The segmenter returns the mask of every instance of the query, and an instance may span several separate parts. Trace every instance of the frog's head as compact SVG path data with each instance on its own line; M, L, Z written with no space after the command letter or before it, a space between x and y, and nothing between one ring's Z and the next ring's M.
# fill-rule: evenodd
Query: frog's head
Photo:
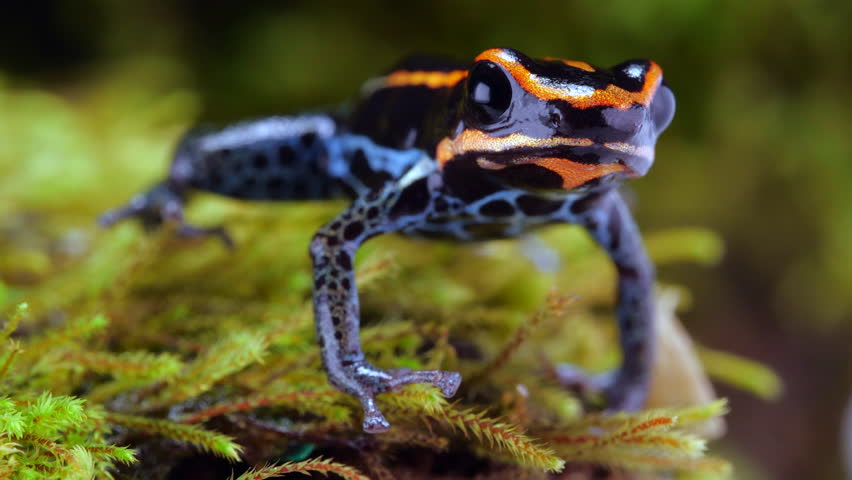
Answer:
M656 63L645 60L628 61L607 69L600 69L583 62L552 59L533 60L512 49L488 49L476 57L462 86L461 105L457 130L438 144L437 159L442 167L456 161L490 171L507 183L522 188L552 190L569 190L591 187L646 173L652 164L656 139L671 121L675 106L674 95L663 82L662 70Z

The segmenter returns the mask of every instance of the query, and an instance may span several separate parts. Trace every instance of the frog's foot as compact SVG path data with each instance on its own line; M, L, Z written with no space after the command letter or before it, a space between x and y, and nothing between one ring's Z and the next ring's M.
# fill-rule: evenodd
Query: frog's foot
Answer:
M647 394L647 385L638 379L631 379L618 370L595 374L591 374L573 365L567 364L556 365L555 371L558 381L565 387L577 392L582 396L586 398L599 394L604 396L606 401L606 410L611 411L637 411L643 407Z
M134 196L126 205L106 212L99 217L98 222L102 227L109 227L120 221L131 218L138 220L142 224L146 231L152 231L167 223L176 225L176 232L178 236L193 238L209 236L217 237L229 249L234 247L234 242L223 226L205 227L195 226L186 222L183 215L184 195L177 189L165 182L157 185L148 191Z
M216 237L230 250L235 249L235 244L232 238L224 226L202 227L195 226L184 222L182 222L178 225L176 233L180 236L188 238L209 237Z
M406 385L423 383L432 385L440 389L444 397L451 397L456 393L461 381L460 373L437 370L412 370L404 368L385 371L377 368L363 360L342 367L343 373L342 378L331 378L337 375L330 375L330 379L337 388L352 394L358 398L364 410L363 430L369 433L381 433L387 431L390 425L375 403L375 395L381 393L395 391Z
M162 207L168 200L164 199L167 195L166 188L162 185L158 185L150 190L136 195L126 204L118 208L103 213L98 219L99 225L106 228L126 219L132 218L138 220L148 232L158 228L163 224L164 220L162 213Z

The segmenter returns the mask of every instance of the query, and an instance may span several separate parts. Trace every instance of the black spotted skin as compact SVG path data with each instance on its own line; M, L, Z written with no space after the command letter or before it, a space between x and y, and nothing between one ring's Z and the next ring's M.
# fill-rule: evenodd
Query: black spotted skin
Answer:
M167 178L122 207L102 215L101 224L106 225L134 216L150 229L172 221L182 236L216 235L230 245L230 239L222 227L197 227L183 221L183 206L190 192L200 190L250 200L299 200L350 196L352 205L316 232L309 246L314 276L313 300L317 336L329 381L338 389L358 397L364 409L364 430L376 433L390 426L375 403L375 395L415 383L435 384L446 396L453 396L461 381L459 373L442 371L381 370L365 360L359 340L359 305L353 270L355 251L369 238L391 232L464 241L511 237L546 224L567 223L582 225L611 258L618 273L617 315L623 364L613 372L592 376L566 364L557 368L561 380L570 387L604 393L610 409L639 409L645 400L653 355L653 299L654 269L645 252L639 232L617 188L625 179L644 175L652 165L657 136L667 127L674 113L674 96L663 82L661 68L648 60L634 60L604 70L582 62L553 59L533 60L510 48L486 49L468 65L423 58L407 60L382 77L367 82L359 105L348 116L304 115L265 118L209 132L189 132L179 145Z

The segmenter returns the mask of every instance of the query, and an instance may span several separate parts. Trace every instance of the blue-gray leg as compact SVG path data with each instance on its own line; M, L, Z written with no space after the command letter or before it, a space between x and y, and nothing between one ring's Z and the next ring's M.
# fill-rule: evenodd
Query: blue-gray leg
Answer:
M186 190L167 181L163 181L145 192L135 195L126 205L102 214L99 219L99 224L104 227L108 227L126 218L137 218L146 230L150 231L160 227L165 223L175 224L177 235L185 237L202 237L211 236L219 238L227 248L233 248L234 244L230 236L222 226L202 227L191 225L185 221L183 211L185 200Z
M327 173L328 156L326 147L336 133L336 123L326 115L306 115L291 117L274 117L238 124L219 131L202 133L191 132L184 137L177 148L167 179L135 197L126 205L101 216L100 223L106 227L126 218L138 218L147 229L159 227L163 222L176 223L178 235L189 236L213 235L221 238L226 245L232 245L230 238L221 226L207 228L190 225L184 221L183 208L190 191L200 190L237 198L256 200L287 200L334 197L340 194L340 181Z
M431 175L414 181L406 186L399 182L394 182L375 192L357 198L349 208L317 232L310 245L314 274L313 298L316 330L324 365L330 382L337 388L358 398L364 410L363 429L368 432L375 433L387 431L389 424L375 403L375 394L396 390L407 384L428 383L438 387L446 397L454 395L461 381L459 373L434 370L430 371L413 371L406 369L382 370L372 365L364 358L359 339L359 303L353 268L353 263L356 250L366 239L388 232L401 230L414 223L421 222L432 208L434 193L440 181L439 175Z
M611 258L617 270L618 286L616 311L619 328L622 354L622 365L613 372L595 377L586 377L574 367L567 365L557 367L557 372L563 382L571 386L601 391L606 395L608 408L612 410L636 410L642 407L646 399L654 356L654 294L655 271L646 253L639 231L625 202L616 189L602 194L577 201L572 208L577 217L576 221L584 226Z

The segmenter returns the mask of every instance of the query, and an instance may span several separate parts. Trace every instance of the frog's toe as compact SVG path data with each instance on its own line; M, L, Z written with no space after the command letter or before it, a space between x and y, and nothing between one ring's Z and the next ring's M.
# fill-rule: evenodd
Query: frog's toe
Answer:
M374 434L387 432L390 428L390 424L375 404L375 401L372 395L368 394L359 398L360 401L364 410L364 415L362 427L365 432Z
M406 385L415 384L430 384L440 389L445 396L449 397L455 394L461 382L461 375L456 372L450 372L438 370L413 370L405 368L386 370L380 369L363 360L357 362L353 362L338 369L331 369L336 373L328 375L330 382L339 389L357 397L361 404L364 412L363 429L369 433L379 433L387 431L390 426L375 402L375 395L382 393L396 391Z
M611 382L604 390L607 400L607 411L638 411L644 406L647 396L647 387L643 384L635 384L619 382Z
M442 376L439 380L439 382L434 385L440 389L445 397L453 397L457 391L461 383L462 378L459 372L451 372L441 371Z
M104 228L110 227L121 220L125 219L133 214L128 208L120 208L106 211L98 217L97 221L98 225Z
M453 372L438 370L422 370L396 369L388 372L391 377L388 385L390 390L396 390L405 385L414 384L430 384L440 389L442 393L445 397L453 397L461 384L461 375L457 372Z
M576 392L588 400L594 396L604 396L607 411L637 411L643 407L647 394L647 387L643 382L629 380L617 370L596 374L591 374L573 365L567 364L556 365L555 371L558 381L567 388Z
M555 367L555 372L558 380L561 385L582 395L587 396L598 393L602 393L610 382L611 373L595 374L591 374L576 366L568 364L561 364Z
M390 424L379 411L379 416L365 414L362 426L363 430L367 433L375 434L387 432L390 428Z
M235 247L235 243L232 237L224 226L204 227L200 227L185 223L180 223L177 229L177 234L182 237L192 238L205 237L217 237L228 249L233 250Z
M130 219L138 219L145 229L150 231L157 228L162 225L163 220L159 213L150 209L147 205L142 205L133 201L121 207L105 212L98 217L98 224L104 228L108 228L123 220Z

